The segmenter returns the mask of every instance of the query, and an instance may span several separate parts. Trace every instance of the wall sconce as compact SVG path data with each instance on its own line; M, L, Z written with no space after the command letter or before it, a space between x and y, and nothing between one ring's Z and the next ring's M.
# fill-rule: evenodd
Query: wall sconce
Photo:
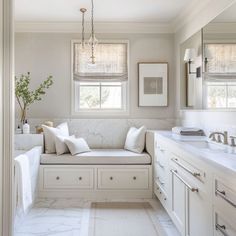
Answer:
M189 70L189 74L196 74L196 72L191 72L191 63L195 60L196 56L196 50L193 48L189 48L191 49L187 49L185 50L184 61L188 63Z
M204 62L205 72L208 72L207 63L208 65L209 60L213 59L213 56L211 52L208 48L205 48L204 53Z

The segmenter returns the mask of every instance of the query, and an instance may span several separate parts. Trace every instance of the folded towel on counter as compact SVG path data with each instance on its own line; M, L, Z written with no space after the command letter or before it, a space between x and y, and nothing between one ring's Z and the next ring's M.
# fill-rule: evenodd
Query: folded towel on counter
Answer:
M172 133L178 134L181 135L198 136L205 136L204 132L203 130L198 128L182 127L173 127L172 129Z
M22 209L25 214L29 208L32 204L33 202L31 186L31 178L29 164L28 156L23 154L18 156L15 159L15 183L17 187L17 206L21 209Z

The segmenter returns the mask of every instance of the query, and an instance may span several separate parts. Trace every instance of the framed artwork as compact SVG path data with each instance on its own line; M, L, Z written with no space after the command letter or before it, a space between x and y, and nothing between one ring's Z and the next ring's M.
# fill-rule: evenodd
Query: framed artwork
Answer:
M139 64L138 62L139 92L139 106L152 106L163 107L168 106L168 63L164 62L155 62L151 63L145 62L140 62Z

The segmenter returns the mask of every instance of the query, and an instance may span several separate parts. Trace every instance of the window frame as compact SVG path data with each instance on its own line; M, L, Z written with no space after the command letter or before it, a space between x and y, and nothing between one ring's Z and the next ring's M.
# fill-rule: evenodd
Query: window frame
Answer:
M80 82L78 81L74 81L73 76L74 51L73 47L74 43L79 43L82 41L80 40L71 40L71 116L74 117L89 116L94 117L98 116L99 117L107 117L112 116L110 117L121 116L128 116L129 114L129 101L130 81L129 76L130 78L129 65L129 40L99 40L100 43L125 43L127 46L127 58L128 76L128 80L124 82L120 82L122 83L122 104L123 108L121 109L112 109L108 108L98 109L80 109L82 110L77 109L78 107L78 100L77 102L76 98L78 95L78 90L77 92L78 85L75 84Z

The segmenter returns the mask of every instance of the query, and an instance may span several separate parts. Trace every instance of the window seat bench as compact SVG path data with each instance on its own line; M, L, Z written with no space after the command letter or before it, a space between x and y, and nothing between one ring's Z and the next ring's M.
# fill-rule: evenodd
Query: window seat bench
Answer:
M146 152L139 154L121 149L93 149L91 152L79 154L75 156L68 154L58 156L55 154L42 154L41 158L39 184L39 197L54 198L70 198L103 199L125 199L130 198L134 199L141 198L152 198L152 157Z

